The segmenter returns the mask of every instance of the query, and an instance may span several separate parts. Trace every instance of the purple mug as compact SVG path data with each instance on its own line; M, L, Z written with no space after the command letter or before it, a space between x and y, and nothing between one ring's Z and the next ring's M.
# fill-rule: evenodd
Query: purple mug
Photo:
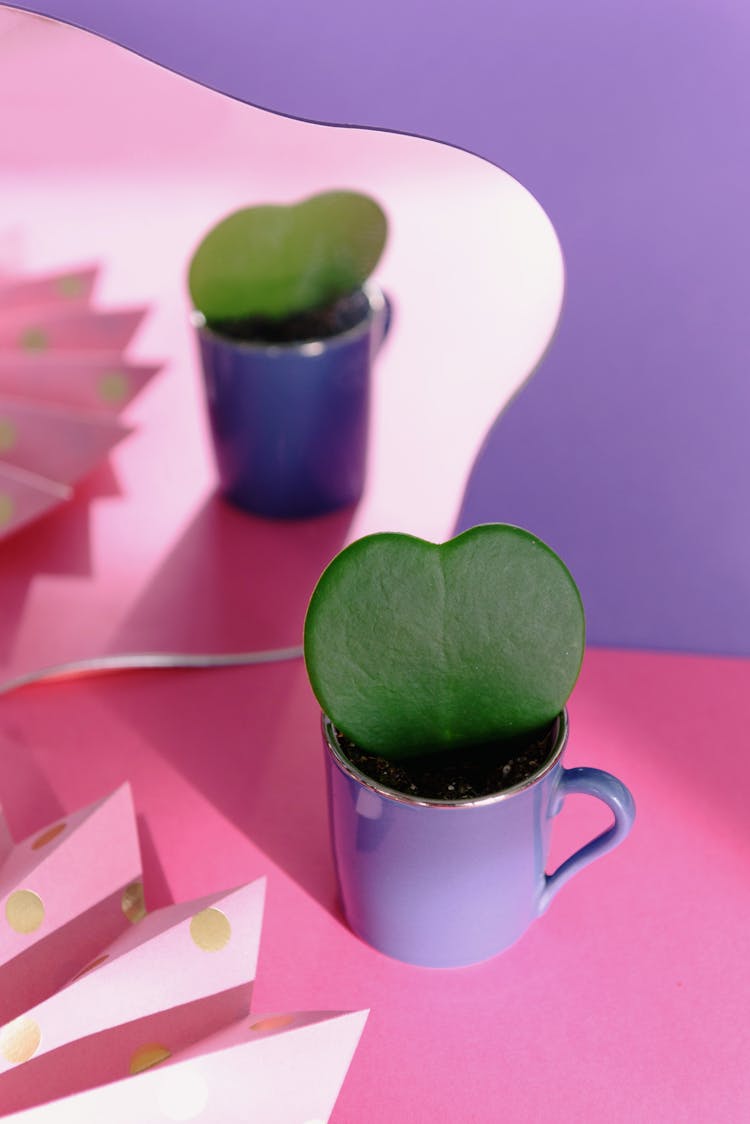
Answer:
M441 968L465 966L487 959L511 946L546 908L559 889L579 870L620 843L631 829L636 809L630 792L615 776L595 768L564 768L561 763L568 736L567 712L558 717L554 749L544 765L527 781L503 792L474 800L454 802L414 798L385 787L360 772L344 755L331 721L324 715L323 725L332 848L343 909L351 929L374 948L396 959L420 966ZM606 803L615 815L613 825L575 852L550 876L545 871L553 819L570 793L591 794Z
M192 314L198 338L212 439L221 492L234 504L257 515L278 518L298 518L318 515L357 502L364 488L367 447L371 366L391 323L391 304L376 284L364 285L364 310L359 321L349 329L328 338L292 344L251 343L229 338L210 330L199 311Z

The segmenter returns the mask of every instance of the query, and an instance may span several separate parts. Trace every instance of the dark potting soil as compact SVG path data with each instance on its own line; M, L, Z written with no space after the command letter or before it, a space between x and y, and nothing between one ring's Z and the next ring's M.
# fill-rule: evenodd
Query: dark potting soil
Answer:
M262 344L294 344L330 338L353 328L366 317L370 306L367 296L360 290L324 307L289 316L280 320L269 319L264 317L250 317L238 320L216 321L211 323L212 330L221 335L239 341Z
M361 750L345 736L338 734L339 744L345 755L357 769L380 784L413 797L449 801L472 800L502 792L524 782L538 772L549 759L554 749L558 723L553 723L552 727L538 737L508 742L499 750L497 745L477 747L449 753L411 758L405 761L395 762Z

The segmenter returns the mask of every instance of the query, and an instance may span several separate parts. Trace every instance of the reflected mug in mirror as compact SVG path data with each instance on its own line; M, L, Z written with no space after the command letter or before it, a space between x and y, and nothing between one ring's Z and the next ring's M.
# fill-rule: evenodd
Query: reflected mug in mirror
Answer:
M360 498L365 483L371 367L390 326L391 304L379 288L369 282L363 289L362 317L349 329L324 339L291 344L245 342L212 332L199 312L192 313L200 348L211 432L222 494L239 507L262 516L301 519L353 504Z
M332 848L343 909L351 929L374 948L398 960L417 965L440 968L466 966L489 958L511 946L546 908L559 889L579 870L620 843L630 831L636 810L629 790L612 775L596 768L563 768L562 759L568 735L567 712L558 717L554 746L544 765L528 780L508 790L479 799L450 802L414 798L387 788L361 773L345 756L332 723L324 715L323 728ZM613 825L573 854L550 876L545 871L553 819L570 793L590 794L607 804L614 814Z

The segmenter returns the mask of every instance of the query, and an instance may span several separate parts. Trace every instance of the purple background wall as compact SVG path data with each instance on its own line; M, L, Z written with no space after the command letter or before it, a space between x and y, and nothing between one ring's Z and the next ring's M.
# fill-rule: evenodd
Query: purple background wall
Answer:
M557 227L568 266L568 296L559 333L540 372L495 425L468 487L460 524L501 518L534 528L563 554L581 583L593 642L750 654L750 520L748 516L748 308L750 304L750 226L748 219L750 76L750 9L745 0L577 0L573 5L527 0L384 0L369 9L340 0L319 4L244 5L232 0L135 0L105 7L100 0L49 0L15 5L81 25L216 89L281 113L321 121L384 128L432 137L466 148L505 168L536 195Z

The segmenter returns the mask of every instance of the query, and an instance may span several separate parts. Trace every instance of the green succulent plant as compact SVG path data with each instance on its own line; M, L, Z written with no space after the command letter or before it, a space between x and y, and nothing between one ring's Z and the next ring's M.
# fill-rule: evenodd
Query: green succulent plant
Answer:
M340 190L319 194L293 205L263 205L245 208L228 215L208 232L197 247L190 262L188 281L191 299L209 325L253 318L276 320L323 307L357 290L374 270L382 254L387 236L387 220L382 208L370 197L356 192Z
M486 524L469 530L441 545L396 532L371 535L353 542L333 559L318 581L308 606L304 634L305 660L310 682L320 705L339 730L363 750L392 760L467 748L538 733L549 726L565 706L580 671L585 641L584 611L576 584L562 561L548 546L524 529L504 524Z

